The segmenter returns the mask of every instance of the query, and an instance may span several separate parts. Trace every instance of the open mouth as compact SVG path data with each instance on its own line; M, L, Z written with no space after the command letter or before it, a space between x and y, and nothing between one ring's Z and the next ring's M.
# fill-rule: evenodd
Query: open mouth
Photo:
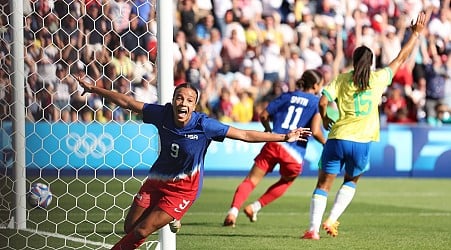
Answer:
M178 117L180 118L184 118L186 117L188 113L188 109L182 108L183 109L178 109L177 112Z

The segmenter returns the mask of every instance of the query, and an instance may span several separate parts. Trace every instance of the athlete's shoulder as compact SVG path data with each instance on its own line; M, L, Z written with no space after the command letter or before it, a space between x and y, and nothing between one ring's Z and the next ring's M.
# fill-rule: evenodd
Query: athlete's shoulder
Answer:
M156 123L160 122L165 119L170 112L172 112L172 105L170 104L163 105L155 104L145 103L142 110L143 118L143 122L148 123Z
M376 84L389 85L391 82L394 74L393 73L392 69L389 67L385 67L383 68L382 68L372 72L371 77L372 82L373 82Z

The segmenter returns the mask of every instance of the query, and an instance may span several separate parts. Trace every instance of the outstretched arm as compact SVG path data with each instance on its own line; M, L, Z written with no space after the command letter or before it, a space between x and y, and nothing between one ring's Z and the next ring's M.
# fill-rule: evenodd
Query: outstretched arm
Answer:
M227 138L249 142L280 142L284 141L287 142L302 141L306 141L308 136L312 136L309 128L300 128L293 130L286 134L282 134L270 133L252 130L244 130L240 129L230 126L230 127L226 135Z
M117 92L98 87L89 83L78 77L77 78L78 83L79 81L80 86L84 88L83 96L86 92L90 93L94 93L113 102L117 105L125 109L128 109L141 114L144 104L145 103L137 101L130 96Z
M413 24L413 20L411 27L412 33L409 39L405 45L402 48L398 55L389 65L394 75L397 72L400 67L406 60L411 53L415 46L417 39L425 26L427 21L426 18L426 14L422 11L418 16L416 20L415 24Z

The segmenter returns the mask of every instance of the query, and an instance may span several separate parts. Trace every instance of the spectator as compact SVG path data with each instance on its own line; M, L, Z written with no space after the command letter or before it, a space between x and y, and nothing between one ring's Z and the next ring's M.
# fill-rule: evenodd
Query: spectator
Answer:
M435 35L441 40L442 40L444 44L448 44L450 42L451 34L451 21L449 17L450 15L450 6L447 7L443 6L443 8L440 8L439 16L437 17L432 17L431 21L429 22L428 29L430 34Z
M58 64L57 67L56 75L58 79L55 83L55 91L53 95L54 108L55 114L54 112L55 121L59 120L68 123L71 121L70 112L70 86L73 84L69 82L70 77L68 74L68 65Z
M385 29L386 33L381 36L382 37L381 52L381 61L383 66L387 66L397 55L401 49L401 41L404 35L404 31L399 31L397 32L396 28L392 25L388 25Z
M38 82L43 86L55 82L57 79L55 74L56 72L56 65L54 64L57 60L59 55L59 51L57 47L52 43L52 35L44 29L39 33L38 48L39 53L34 55L37 57L33 58L37 65L37 73L39 77Z
M254 114L253 109L254 105L254 101L251 95L251 93L245 90L241 90L238 94L239 100L239 102L234 105L233 104L232 113L232 117L234 122L247 123L252 121Z
M139 20L135 14L130 14L130 25L129 29L124 32L123 33L120 38L120 45L127 49L127 51L131 53L131 57L134 61L136 57L140 55L147 55L146 46L149 36L148 33L141 33L141 32L138 26Z
M132 79L133 75L133 64L128 52L127 51L124 47L119 47L116 51L114 56L113 57L111 62L114 67L116 75L119 76L119 75L128 78Z
M85 94L85 96L80 95L83 93L83 88L76 83L75 79L71 79L70 93L71 93L70 101L71 109L71 120L75 122L76 121L91 122L93 117L91 110L87 105L88 101L88 98ZM92 80L88 78L85 73L86 69L77 65L73 65L70 72L77 72L76 75L81 78L86 80L92 82Z
M221 38L226 36L226 24L225 20L226 12L230 9L232 8L232 0L213 0L213 12L215 17L216 23L216 25L219 30L221 34Z
M375 65L383 66L401 44L406 23L403 18L424 8L432 18L419 40L418 48L412 55L411 62L402 66L393 78L393 82L405 86L404 91L409 113L416 112L419 121L425 121L426 88L428 92L427 112L434 116L434 101L430 94L438 89L431 86L431 81L436 75L450 81L449 66L445 67L451 46L449 31L449 1L399 2L365 0L361 1L340 1L338 9L336 0L306 1L300 0L294 1L262 0L230 1L184 0L176 7L186 7L186 22L180 18L185 9L174 9L180 23L176 23L174 50L176 84L186 81L189 66L195 56L200 60L201 91L208 92L208 100L214 107L223 86L230 88L240 86L250 91L257 104L263 103L262 98L274 84L282 80L289 90L296 75L303 71L299 65L295 67L295 61L304 61L304 69L321 67L327 79L347 69L353 49L363 44L369 45L376 55ZM68 65L72 68L85 67L97 85L102 86L119 75L125 76L135 84L140 84L143 75L154 77L151 62L156 62L156 39L148 32L155 32L153 0L104 0L46 1L25 1L25 28L25 74L27 78L27 113L43 117L37 110L41 102L35 96L41 96L50 90L53 84L56 99L59 95L56 64ZM239 40L245 42L244 51L235 63L224 62L219 53L228 42L232 30L237 31ZM11 33L8 29L3 35L0 48L2 65L10 50ZM195 41L191 43L181 40L180 30L195 31ZM451 103L451 88L445 83L441 101ZM119 61L117 49L122 46L129 52L124 63ZM278 46L277 53L273 55L267 44L272 39ZM0 15L1 26L8 28L7 15ZM443 62L438 74L436 68L427 66L437 64L438 56ZM297 45L301 49L301 58L295 55L294 50ZM48 113L50 119L56 119L61 115ZM230 89L233 101L237 98L233 93L238 90ZM345 57L341 56L343 46L338 45L344 42ZM252 60L252 67L244 67L244 60L248 66L250 61L244 59ZM88 100L92 110L94 100ZM55 98L51 107L58 105ZM244 68L251 74L242 74ZM250 76L252 86L248 88Z
M112 26L115 32L120 35L121 34L129 29L129 23L131 19L130 20L131 8L132 8L130 2L127 0L110 0L105 3L109 10L108 15L112 22Z
M235 72L239 71L241 65L245 55L246 51L246 43L242 41L238 38L238 30L232 30L230 37L224 38L223 41L223 45L221 55L223 62L222 72Z
M450 116L451 111L450 107L444 103L440 102L438 102L434 108L435 108L435 116L433 117L428 117L428 124L432 126L441 126L444 124L451 124L451 114Z
M149 23L154 17L154 10L152 5L149 0L132 0L131 5L131 13L136 15L138 19L138 28L137 32L140 34L143 34L148 31L148 27Z
M425 65L426 79L426 101L425 105L427 120L430 117L436 117L435 110L436 105L443 102L445 97L445 87L447 75L446 67L443 61L441 56L437 53L435 45L435 36L431 35L429 40L431 55L432 53L432 62Z
M231 32L236 32L237 39L241 42L246 42L246 40L244 28L242 24L235 19L232 8L226 11L224 19L225 25L225 32L222 36L223 40L225 38L229 38L232 36Z
M196 35L196 24L197 22L195 13L194 8L194 4L195 6L194 0L181 0L179 8L180 8L180 21L181 25L180 29L185 33L186 39L196 50L200 44L198 42Z
M8 73L6 66L2 65L0 69L0 120L4 120L9 118L7 117L11 114L10 110L10 106L12 103L12 94L13 88L11 84L11 82L8 76L9 71Z
M104 45L107 46L111 39L111 22L106 16L102 14L102 7L98 2L94 1L90 1L86 9L86 14L83 18L83 22L84 32L87 36L87 47L88 53L92 53L96 51L101 50Z
M133 66L133 71L132 78L131 78L133 83L137 83L141 82L141 79L145 76L149 78L149 80L153 80L155 77L153 64L149 61L147 54L138 54L135 58L135 60L132 60Z
M255 20L250 20L249 24L245 28L245 34L246 42L248 50L255 51L263 43L264 37L262 30L260 28Z
M189 61L190 61L195 57L197 53L193 46L187 41L185 33L180 30L176 32L175 36L175 40L173 45L174 53L174 65L180 64L184 65L181 67L186 70L188 67Z
M134 98L138 101L154 104L158 102L158 98L157 87L153 81L146 75L144 75L141 80L139 84L136 85L133 92Z
M211 14L209 14L204 17L197 23L195 32L196 40L196 44L198 44L198 47L201 46L206 43L209 42L210 38L211 31L213 30L214 26L214 16Z
M387 118L387 122L395 122L397 117L398 110L405 108L407 108L407 102L404 96L403 90L398 86L394 86L392 89L391 87L389 92L388 90L388 96L387 100L384 105L384 112Z
M279 70L280 71L282 67L282 62L280 56L280 49L279 45L275 42L274 37L272 33L266 33L265 40L262 46L262 56L264 61L262 62L264 75L263 76L263 80L267 80L272 82L274 84L280 80Z
M321 55L320 39L316 37L314 37L309 43L308 47L304 48L301 53L301 56L305 63L305 69L316 69L320 67L323 63L323 61Z
M296 30L296 21L294 13L290 13L287 17L286 23L281 23L279 29L282 35L283 43L285 44L289 44L289 45L298 43L298 38Z
M410 116L408 107L404 107L397 110L393 123L400 124L412 124L416 123L416 120L412 119Z
M222 50L222 42L220 33L217 28L213 28L210 32L208 40L204 40L202 45L199 48L199 53L198 53L205 65L210 74L210 76L214 76L222 66L222 59L220 54Z
M294 44L290 46L289 56L287 59L286 68L287 66L286 73L286 77L284 81L288 83L290 86L294 86L295 82L301 77L305 70L305 64L304 60L300 57L301 52L300 49Z
M194 57L189 63L189 66L185 73L186 74L185 78L187 82L188 82L194 86L198 89L202 89L201 82L203 81L200 69L201 67L201 62L199 58L198 57Z
M214 20L213 11L213 4L211 0L196 0L195 2L197 9L196 14L197 18L195 19L199 20L208 16L208 15L212 15L212 16Z
M223 87L221 90L220 98L217 112L218 120L224 122L232 122L233 120L232 112L233 108L233 104L231 100L231 95L230 91L227 87Z

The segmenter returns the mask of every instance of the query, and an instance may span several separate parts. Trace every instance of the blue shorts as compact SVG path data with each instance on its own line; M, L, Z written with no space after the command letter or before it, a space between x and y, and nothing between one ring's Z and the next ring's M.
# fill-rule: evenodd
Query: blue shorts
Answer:
M323 171L329 174L339 174L345 167L345 172L349 175L353 177L360 175L369 169L369 153L371 142L365 143L356 142L344 140L334 139L328 139L325 145L321 156L321 160L319 166Z

